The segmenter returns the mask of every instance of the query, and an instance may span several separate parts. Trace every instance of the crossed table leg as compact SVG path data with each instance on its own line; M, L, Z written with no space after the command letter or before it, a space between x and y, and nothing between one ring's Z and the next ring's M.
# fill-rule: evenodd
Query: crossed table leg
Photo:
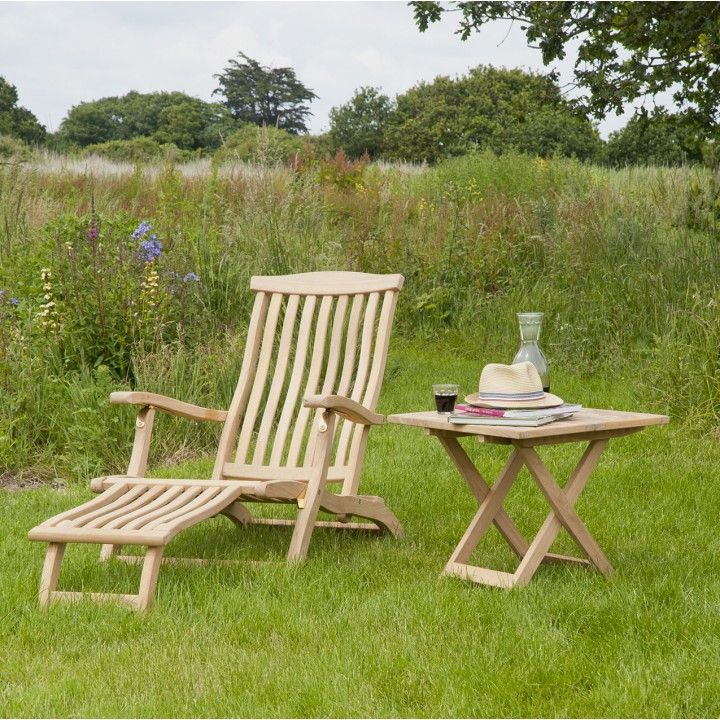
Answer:
M574 506L607 444L607 439L592 439L563 489L559 486L533 447L515 444L509 458L494 485L490 488L455 437L437 432L437 436L480 504L479 509L445 567L444 574L456 576L482 584L505 588L527 585L542 562L573 562L587 565L591 563L606 577L614 570L601 549L575 511ZM527 466L533 478L552 508L532 543L527 541L502 507L503 501L523 466ZM521 561L514 574L468 564L469 558L493 522ZM554 554L547 552L563 526L589 559Z

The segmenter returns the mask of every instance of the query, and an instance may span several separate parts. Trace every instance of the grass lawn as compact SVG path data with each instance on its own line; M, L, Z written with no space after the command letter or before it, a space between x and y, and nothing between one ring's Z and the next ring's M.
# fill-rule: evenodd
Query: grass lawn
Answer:
M41 613L36 594L45 546L25 539L32 525L91 496L88 488L0 492L0 637L0 713L4 716L711 716L720 714L720 593L718 522L720 449L716 440L677 423L612 441L579 503L579 512L617 570L609 582L592 570L566 566L542 566L528 587L507 592L437 577L476 509L475 502L437 441L412 428L385 426L371 432L362 492L383 495L405 526L403 539L317 530L307 563L296 568L277 562L219 567L162 567L156 606L144 617L115 605L59 605ZM466 391L475 388L484 353L469 345L443 356L434 344L397 342L392 349L379 410L393 412L428 406L430 383L444 379L460 382ZM225 519L214 519L177 537L167 554L245 559L282 560L291 531L257 526L241 531ZM97 546L71 546L60 581L60 588L135 593L140 569L115 562L99 565ZM583 379L554 370L553 392L590 406L645 410L630 381L612 377ZM532 538L547 508L526 470L505 505L522 530ZM475 553L473 561L510 571L515 559L494 528ZM498 473L508 450L463 440L489 478ZM582 451L578 444L540 450L549 467L564 478ZM205 459L155 473L208 476L210 464ZM562 533L555 547L573 553L573 544ZM262 506L263 512L288 510Z

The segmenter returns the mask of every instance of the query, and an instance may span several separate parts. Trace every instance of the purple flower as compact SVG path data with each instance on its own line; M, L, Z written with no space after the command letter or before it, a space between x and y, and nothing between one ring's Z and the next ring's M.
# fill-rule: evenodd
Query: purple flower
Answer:
M13 306L16 307L18 306L20 302L18 298L16 297L12 297L9 299L9 303Z
M152 234L149 239L140 243L140 257L146 262L152 262L160 256L162 252L162 245L155 234Z
M87 233L87 240L93 241L97 239L99 235L99 228L97 222L95 218L93 218Z
M192 272L188 272L182 279L183 284L189 282L187 281L199 282L200 278L199 277L196 273Z
M132 238L137 240L152 230L152 226L146 221L142 221L132 233Z

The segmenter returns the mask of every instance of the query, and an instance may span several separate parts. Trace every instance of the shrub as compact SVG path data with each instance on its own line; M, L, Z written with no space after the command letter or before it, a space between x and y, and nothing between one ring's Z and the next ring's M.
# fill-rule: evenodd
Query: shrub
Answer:
M7 135L0 135L0 160L4 159L25 160L29 158L31 154L30 147L18 139Z
M193 154L187 151L180 150L176 145L168 143L163 144L152 138L146 137L137 137L130 140L114 140L86 146L83 151L83 155L96 155L120 162L150 162L165 159L170 159L174 161L183 161L192 158Z
M219 154L219 161L236 160L253 163L266 167L282 163L287 164L298 154L303 152L306 141L284 130L267 126L247 125L229 136Z

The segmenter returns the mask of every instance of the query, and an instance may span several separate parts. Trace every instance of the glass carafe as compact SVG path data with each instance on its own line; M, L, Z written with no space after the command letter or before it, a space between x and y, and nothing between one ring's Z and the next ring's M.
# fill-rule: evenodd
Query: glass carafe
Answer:
M543 391L550 392L550 386L548 362L539 344L542 321L544 313L540 312L532 312L530 313L517 313L520 329L521 342L520 347L513 360L513 364L528 361L532 363L538 371L543 385Z

